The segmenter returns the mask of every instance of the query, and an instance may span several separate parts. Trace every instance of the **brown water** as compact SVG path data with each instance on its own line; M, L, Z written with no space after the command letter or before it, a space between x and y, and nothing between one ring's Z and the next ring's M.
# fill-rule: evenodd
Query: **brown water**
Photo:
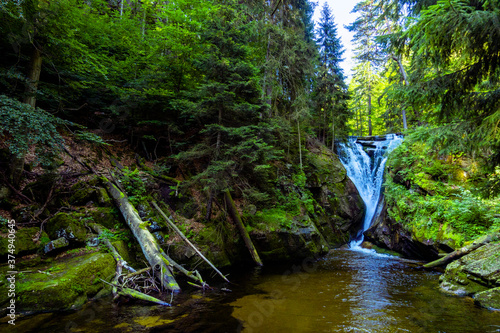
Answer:
M175 297L171 308L136 304L112 304L109 298L88 304L84 309L73 313L44 314L18 319L15 331L4 324L0 324L0 331L17 332L255 332L476 332L500 332L500 312L483 309L476 306L472 299L449 296L439 291L438 284L439 273L420 269L419 265L393 258L346 250L337 250L318 260L308 259L294 265L267 265L264 269L235 273L230 278L236 285L230 286L233 293L192 291Z

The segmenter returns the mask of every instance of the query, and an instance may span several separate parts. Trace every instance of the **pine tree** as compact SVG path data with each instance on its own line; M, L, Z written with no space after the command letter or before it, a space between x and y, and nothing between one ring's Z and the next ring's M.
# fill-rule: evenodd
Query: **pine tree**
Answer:
M340 38L337 33L337 28L333 16L327 3L325 3L321 11L321 17L316 31L319 50L319 66L317 76L315 81L314 96L318 134L323 143L327 142L327 135L330 131L325 127L331 123L331 142L333 151L335 138L337 134L347 134L347 119L349 116L347 105L347 86L344 81L344 76L343 71L340 65L344 51Z

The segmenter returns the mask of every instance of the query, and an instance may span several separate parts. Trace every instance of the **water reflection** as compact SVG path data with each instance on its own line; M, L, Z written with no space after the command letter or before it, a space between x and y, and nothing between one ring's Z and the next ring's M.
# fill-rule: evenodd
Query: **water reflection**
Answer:
M194 291L183 293L175 298L171 308L134 303L117 305L106 299L88 304L80 311L69 313L41 314L16 321L16 327L0 322L0 332L100 332L104 333L125 332L247 332L359 332L476 333L500 332L500 312L494 312L476 307L471 299L447 296L438 290L438 273L420 269L417 265L391 257L378 256L368 253L349 250L336 250L326 257L318 260L309 259L294 265L267 265L262 269L231 275L233 293Z
M233 316L241 321L240 329L244 332L498 332L497 324L500 323L500 313L477 308L470 300L448 296L439 292L437 284L438 277L436 273L421 270L417 266L406 263L392 257L375 256L368 253L340 250L317 262L315 272L298 272L292 275L281 275L274 274L262 277L256 287L262 292L241 297L230 305L234 307Z

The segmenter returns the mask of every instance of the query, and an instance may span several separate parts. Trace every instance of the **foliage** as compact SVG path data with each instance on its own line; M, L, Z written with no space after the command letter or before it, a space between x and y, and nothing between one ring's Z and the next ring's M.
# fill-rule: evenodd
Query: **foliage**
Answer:
M139 169L130 170L127 166L122 171L123 175L120 180L128 196L130 201L134 204L138 204L147 193L146 186L143 180L140 175Z
M64 141L57 129L57 126L72 124L70 122L60 119L41 109L35 109L29 105L10 98L4 95L0 95L0 122L2 125L2 129L0 133L0 138L6 140L10 152L18 156L22 156L28 151L31 146L35 146L39 162L47 166L56 155Z
M500 219L496 213L500 208L500 201L498 197L487 199L481 197L481 192L476 190L478 184L473 179L479 179L478 175L482 171L475 169L474 163L465 167L469 160L463 152L456 152L446 157L440 154L440 146L429 146L425 141L421 141L421 131L417 131L406 139L404 143L391 154L387 166L391 176L387 178L384 185L389 214L394 219L404 224L417 235L423 238L444 241L452 240L455 246L459 246L484 234L495 231L499 228Z

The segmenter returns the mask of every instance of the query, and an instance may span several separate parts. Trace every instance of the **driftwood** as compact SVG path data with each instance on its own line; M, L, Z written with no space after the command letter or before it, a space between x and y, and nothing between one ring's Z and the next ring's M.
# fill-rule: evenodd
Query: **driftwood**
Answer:
M208 264L227 282L229 282L229 281L211 262L198 250L182 232L182 231L177 228L177 227L167 216L153 200L152 204L158 211L166 221L169 225L187 244Z
M254 246L245 227L237 210L234 202L228 189L224 193L224 195L229 214L236 225L244 241L245 245L249 251L252 258L256 265L263 266L263 264L259 256L257 251Z
M442 258L428 263L422 266L428 268L443 266L466 255L475 250L489 243L500 239L500 233L493 233L495 234L490 234L480 238L475 241L471 244L461 248L455 251L450 253Z

